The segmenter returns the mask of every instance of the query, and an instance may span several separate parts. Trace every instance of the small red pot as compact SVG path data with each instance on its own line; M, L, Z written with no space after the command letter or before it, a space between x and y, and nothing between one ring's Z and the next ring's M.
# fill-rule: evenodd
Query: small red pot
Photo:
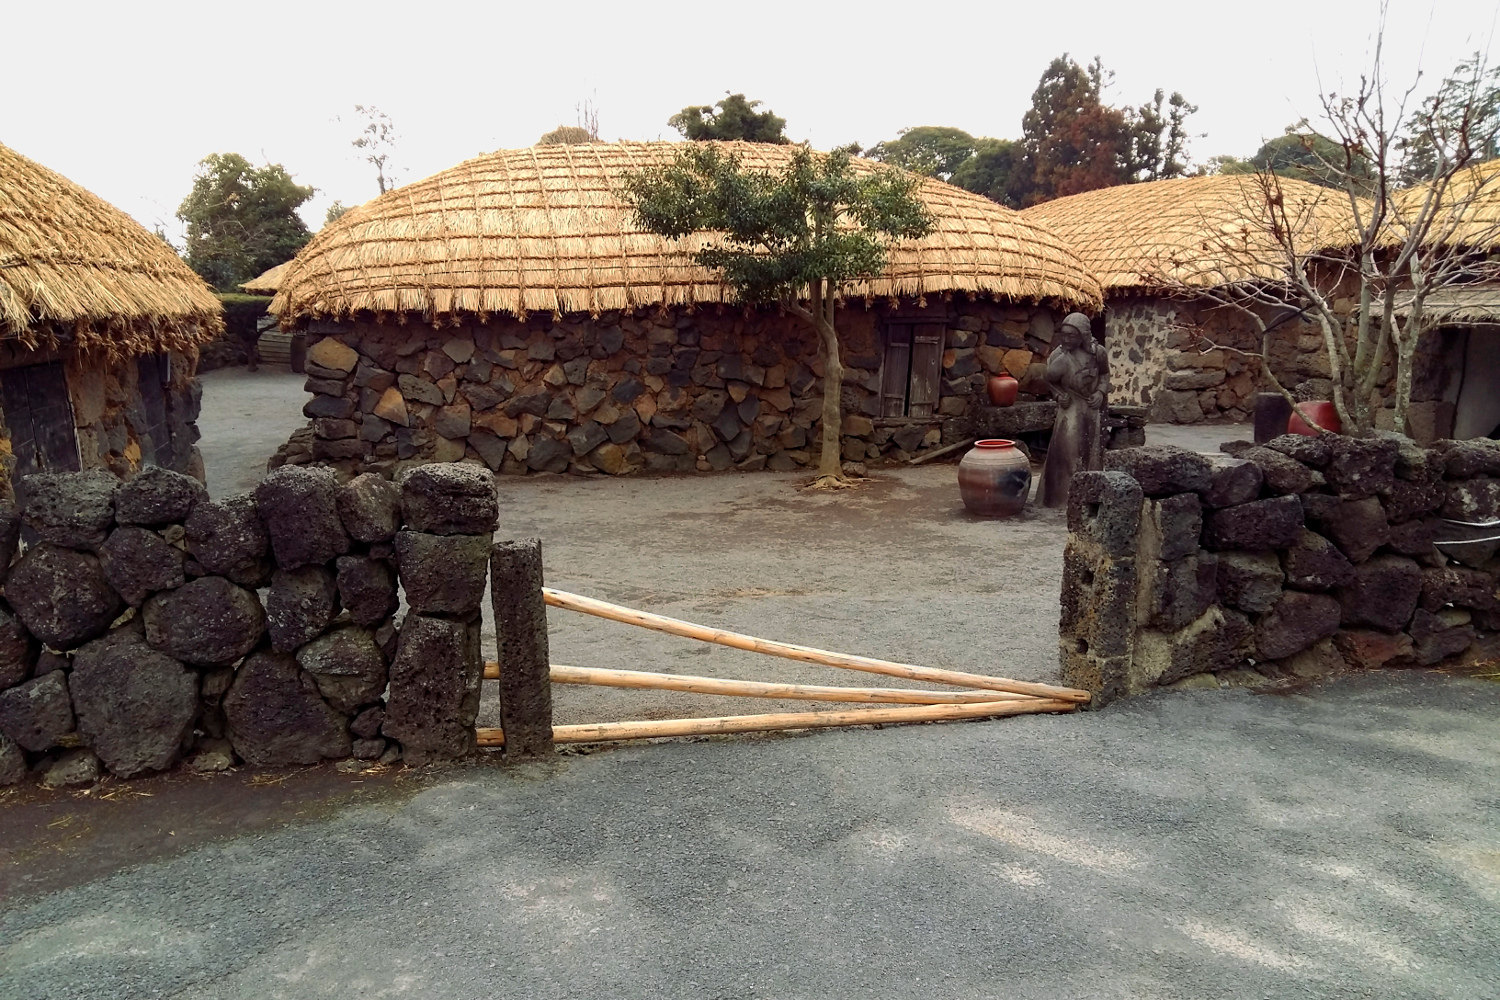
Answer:
M1309 401L1297 403L1288 421L1287 432L1307 436L1316 436L1319 432L1302 418L1304 414L1323 429L1333 433L1340 433L1342 428L1340 419L1335 406L1331 401Z
M992 405L999 407L1009 407L1015 403L1018 390L1018 380L1008 375L993 375L988 380L986 386L988 396Z

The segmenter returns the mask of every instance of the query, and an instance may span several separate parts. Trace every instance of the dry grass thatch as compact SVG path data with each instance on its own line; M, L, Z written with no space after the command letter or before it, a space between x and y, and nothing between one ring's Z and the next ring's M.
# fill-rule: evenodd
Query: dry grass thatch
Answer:
M1431 230L1432 240L1452 246L1489 250L1500 248L1500 160L1490 160L1457 172L1444 193ZM1429 194L1430 185L1423 184L1396 192L1393 196L1393 214L1398 227L1401 220L1416 218Z
M268 294L273 295L279 290L281 283L292 261L287 261L270 268L254 278L242 283L240 287L242 291L251 294Z
M673 143L599 143L501 151L475 158L424 180L399 188L355 209L321 231L298 256L271 307L284 321L347 316L358 312L416 314L433 321L459 314L595 313L624 308L731 302L732 292L710 272L693 264L690 255L710 238L699 234L675 242L642 231L617 192L626 171L667 162L683 147ZM1103 302L1097 281L1045 225L941 181L929 180L921 191L938 224L934 234L893 249L885 275L850 293L868 297L915 296L960 291L1018 300L1050 301L1095 312ZM725 142L751 168L777 170L797 147ZM868 172L879 165L857 159L855 168Z
M1281 276L1284 257L1268 232L1270 216L1260 179L1253 175L1223 175L1122 185L1057 199L1025 210L1024 216L1048 223L1098 277L1107 294L1181 285L1209 287L1232 281ZM1300 253L1347 246L1357 240L1347 194L1305 182L1282 178L1279 185Z
M0 144L0 337L36 346L71 338L80 348L115 354L190 348L213 338L222 328L219 302L209 288L164 242L120 210L54 172Z

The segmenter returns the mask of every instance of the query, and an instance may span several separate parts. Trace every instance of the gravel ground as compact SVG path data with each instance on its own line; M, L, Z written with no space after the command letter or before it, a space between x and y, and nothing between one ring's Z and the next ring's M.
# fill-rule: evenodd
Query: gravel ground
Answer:
M240 775L150 780L151 800L74 800L50 807L13 802L1 841L14 859L0 906L0 997L34 1000L164 996L210 1000L334 997L521 998L680 997L1369 998L1500 996L1499 685L1423 673L1359 677L1287 697L1218 691L1153 696L1077 716L624 746L527 767L463 766L413 778L332 775L322 768L255 785ZM121 848L133 816L142 829L134 852Z

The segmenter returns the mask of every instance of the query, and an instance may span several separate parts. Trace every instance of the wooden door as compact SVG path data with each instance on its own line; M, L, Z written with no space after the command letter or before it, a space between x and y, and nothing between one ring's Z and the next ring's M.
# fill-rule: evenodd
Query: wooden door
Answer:
M169 376L167 356L162 354L138 355L137 362L138 388L146 423L145 427L139 429L139 443L142 454L141 461L143 465L157 465L167 468L176 468L167 417L166 386Z
M25 476L41 472L80 471L81 462L63 362L51 363L8 369L0 373L0 407L16 461L11 483L17 487Z
M905 417L911 364L912 328L906 325L888 327L881 382L882 390L881 417Z
M907 410L908 415L915 418L929 418L935 415L940 392L940 380L945 329L945 324L920 324L912 327L912 357Z

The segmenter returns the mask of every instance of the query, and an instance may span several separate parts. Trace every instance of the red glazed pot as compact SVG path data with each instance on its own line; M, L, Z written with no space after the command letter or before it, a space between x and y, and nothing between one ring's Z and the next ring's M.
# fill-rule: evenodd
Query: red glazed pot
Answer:
M958 473L960 493L965 507L974 514L985 517L1005 517L1015 515L1023 510L1028 497L1031 479L1030 463L1026 455L1014 446L1014 441L1002 439L979 440L960 462Z
M988 380L986 386L988 396L992 405L999 407L1009 407L1015 403L1018 390L1018 381L1010 375L993 375Z
M1297 403L1288 421L1287 432L1306 436L1316 436L1319 432L1301 418L1303 413L1325 430L1334 433L1341 433L1341 422L1334 404L1330 401L1310 401Z

